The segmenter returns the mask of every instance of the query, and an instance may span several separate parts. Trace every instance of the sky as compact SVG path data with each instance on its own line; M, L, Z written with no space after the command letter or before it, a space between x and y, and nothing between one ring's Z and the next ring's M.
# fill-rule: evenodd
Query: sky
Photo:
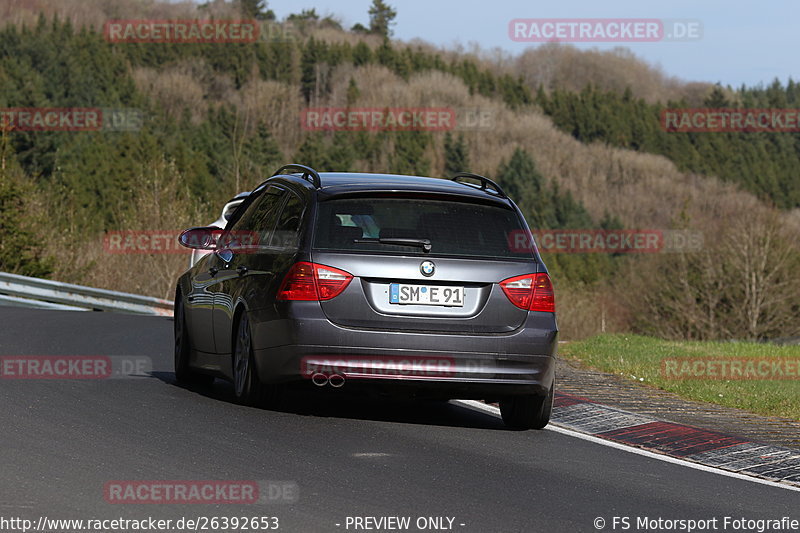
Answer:
M688 81L702 81L734 86L767 84L777 78L785 83L790 77L800 81L800 0L661 0L657 2L644 0L428 0L385 0L398 11L393 37L403 40L421 39L436 45L446 46L478 44L487 51L497 47L515 56L536 43L514 42L509 35L509 22L514 19L673 19L697 21L702 25L702 36L698 39L681 42L674 41L627 43L574 43L579 48L609 49L623 45L652 65L659 65L666 74ZM358 22L368 25L368 10L373 0L266 0L280 20L305 8L315 8L320 15L333 14L342 20L347 28Z

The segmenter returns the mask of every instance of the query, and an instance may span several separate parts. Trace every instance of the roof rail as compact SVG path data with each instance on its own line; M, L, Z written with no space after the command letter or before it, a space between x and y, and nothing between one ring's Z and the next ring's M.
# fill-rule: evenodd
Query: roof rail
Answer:
M298 164L288 164L281 167L272 174L275 176L284 173L285 170L293 170L293 173L301 173L303 178L313 184L316 189L321 188L321 179L317 171L310 167Z
M477 188L491 194L488 187L491 187L495 192L497 196L504 198L508 198L508 197L504 190L495 182L483 176L471 173L458 173L450 179L453 181L458 182L470 187ZM460 181L459 178L469 178L481 181L480 188L472 184Z

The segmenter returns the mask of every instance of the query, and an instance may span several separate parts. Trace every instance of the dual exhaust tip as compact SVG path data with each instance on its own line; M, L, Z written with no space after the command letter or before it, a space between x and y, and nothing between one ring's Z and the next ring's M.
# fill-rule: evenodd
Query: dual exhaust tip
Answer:
M313 384L319 387L322 387L326 385L329 385L334 388L341 388L345 383L345 377L339 374L332 374L329 376L325 374L321 373L316 373L312 375L311 380Z

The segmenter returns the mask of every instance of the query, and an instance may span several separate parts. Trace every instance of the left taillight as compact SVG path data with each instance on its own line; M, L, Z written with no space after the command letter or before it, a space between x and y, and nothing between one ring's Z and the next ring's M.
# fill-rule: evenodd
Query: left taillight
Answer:
M529 274L508 278L500 282L500 286L507 297L514 305L522 309L534 311L555 312L555 308L554 293L551 281L547 273L540 273L536 274Z
M347 272L333 267L307 262L298 262L293 265L285 277L278 291L277 299L287 301L322 301L329 300L339 295L347 286L354 277Z

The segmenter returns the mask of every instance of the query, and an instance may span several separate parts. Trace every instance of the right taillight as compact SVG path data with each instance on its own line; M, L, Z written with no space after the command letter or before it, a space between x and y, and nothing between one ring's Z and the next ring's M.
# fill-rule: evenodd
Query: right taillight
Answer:
M554 292L551 281L547 273L539 273L537 274L528 274L509 278L500 282L500 285L505 294L514 305L522 309L534 311L555 312Z
M298 262L292 266L283 281L278 291L277 300L310 301L322 301L331 299L339 295L347 286L354 277L347 272L333 267L307 262Z

